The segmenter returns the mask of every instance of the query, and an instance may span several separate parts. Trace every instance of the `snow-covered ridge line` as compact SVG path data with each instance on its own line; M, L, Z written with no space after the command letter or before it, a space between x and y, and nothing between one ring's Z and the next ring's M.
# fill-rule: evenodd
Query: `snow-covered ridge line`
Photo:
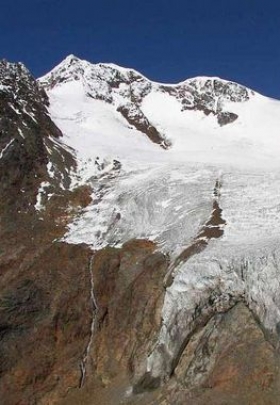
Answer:
M133 74L152 84L159 86L177 87L183 85L196 81L202 84L209 80L213 82L214 80L224 83L232 83L246 88L251 91L256 92L245 85L239 83L233 80L229 80L221 78L218 76L196 76L185 79L176 83L163 82L152 80L147 77L140 72L133 68L127 67L123 67L117 64L113 63L106 63L100 62L96 63L92 63L86 60L78 58L76 55L70 54L61 62L56 66L49 72L38 79L39 83L44 84L50 79L50 76L59 73L63 70L70 69L71 65L85 69L90 67L95 69L107 67L118 71L125 75Z
M69 120L69 128L77 124L82 127L80 132L84 134L91 129L105 140L104 133L109 121L111 121L110 130L111 134L131 134L127 140L129 142L138 135L145 135L152 142L167 149L176 145L178 129L181 135L183 128L193 137L206 117L207 119L202 132L208 131L217 126L222 127L233 123L238 120L240 114L235 111L240 104L246 104L250 101L260 100L254 92L236 83L214 78L201 77L170 86L150 81L135 70L123 68L113 64L93 64L70 55L48 74L39 79L39 83L47 92L50 99L50 113L56 123L65 133L69 132L65 123ZM192 149L193 138L188 144L188 149ZM72 144L71 146L78 150L80 146ZM205 144L209 143L207 134ZM197 116L188 112L195 111ZM95 147L101 142L97 141ZM133 135L131 130L136 130ZM119 159L116 154L114 158ZM193 122L194 117L197 122Z

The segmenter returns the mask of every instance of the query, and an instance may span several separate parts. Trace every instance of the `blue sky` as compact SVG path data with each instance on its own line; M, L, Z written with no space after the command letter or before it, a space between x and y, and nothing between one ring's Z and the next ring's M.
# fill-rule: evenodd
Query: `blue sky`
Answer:
M173 83L199 75L212 75L240 82L268 96L280 98L280 0L154 0L149 1L121 0L24 0L1 0L0 27L0 57L13 61L23 61L37 77L47 72L70 53L93 62L112 62L128 67L132 67L154 80Z

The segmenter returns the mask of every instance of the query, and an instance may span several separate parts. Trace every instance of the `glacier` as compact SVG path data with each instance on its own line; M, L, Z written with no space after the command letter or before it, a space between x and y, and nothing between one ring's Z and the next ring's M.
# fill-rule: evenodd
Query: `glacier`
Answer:
M64 239L70 243L87 243L95 251L108 245L117 247L134 238L152 240L170 259L171 282L167 285L162 313L162 325L156 344L146 360L146 373L163 381L172 374L180 351L195 329L217 313L226 311L239 301L244 301L267 331L278 341L280 329L280 247L279 240L280 218L280 102L263 96L243 86L216 78L196 78L174 85L169 85L152 82L137 72L110 64L92 65L71 55L50 73L38 81L46 89L50 100L49 114L64 135L61 142L74 151L78 166L77 171L72 173L72 187L86 183L92 187L92 203L73 220ZM217 202L224 222L222 236L206 239L205 248L182 261L177 260L183 252L194 244L213 211L213 201ZM128 122L117 108L131 103L169 143L169 147L165 150ZM215 197L215 185L220 184L219 195Z

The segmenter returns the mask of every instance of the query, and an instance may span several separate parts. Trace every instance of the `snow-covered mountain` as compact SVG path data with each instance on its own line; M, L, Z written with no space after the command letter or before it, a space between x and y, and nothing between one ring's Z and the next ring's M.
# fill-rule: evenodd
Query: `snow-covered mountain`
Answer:
M75 149L80 168L73 181L99 184L105 176L106 199L100 198L99 204L93 203L71 228L69 238L73 241L86 242L97 247L108 243L117 244L134 237L143 237L155 240L169 247L171 254L178 254L182 246L186 246L210 215L216 181L220 182L222 190L219 197L223 204L223 216L228 218L223 240L233 236L232 232L237 232L236 239L242 243L244 220L235 228L231 224L236 223L230 207L237 207L240 198L245 209L251 198L264 199L247 211L249 229L253 220L259 224L260 234L254 230L253 240L257 238L271 237L273 232L266 218L257 215L258 210L274 203L265 202L269 192L259 192L261 187L270 190L270 176L274 183L278 167L280 102L262 96L240 85L215 78L199 78L187 80L177 85L164 85L152 82L133 70L121 68L115 65L103 64L94 65L70 55L51 72L39 80L49 96L51 117L64 134L64 142ZM143 119L161 135L164 144L151 141L139 123ZM127 110L136 112L133 116L134 122L122 113L122 107L130 105ZM234 118L229 122L220 122L225 115ZM116 224L113 213L120 214ZM179 224L183 224L184 232L179 231ZM274 192L271 198L278 200ZM87 236L87 226L91 230ZM201 208L195 209L196 203Z
M201 316L207 317L233 306L237 301L244 300L266 328L277 333L280 322L279 274L280 180L279 168L280 132L280 102L262 96L243 86L217 78L198 77L173 85L154 83L137 72L110 64L92 64L70 56L51 72L39 80L49 95L51 116L64 135L64 141L76 150L82 180L93 186L93 203L71 224L66 240L73 243L85 242L96 249L109 245L118 246L135 237L154 241L170 256L173 281L166 291L162 315L163 320L157 343L147 360L146 371L156 378L164 379L173 372L174 361L188 335L192 334L196 323L193 319L197 306L201 307ZM216 203L221 211L221 221L211 221ZM149 136L149 128L153 128L156 139ZM222 230L218 235L212 234L213 227ZM208 304L210 296L215 296L210 309ZM188 254L192 245L196 253Z
M191 160L214 163L221 162L231 164L240 163L259 166L258 159L269 162L278 144L278 101L266 98L238 84L217 78L200 77L187 80L176 85L165 85L152 82L134 70L122 68L112 64L90 64L71 55L49 73L39 80L51 99L51 114L63 128L76 149L84 149L83 154L91 153L92 147L90 142L94 143L95 150L100 154L127 158L128 152L131 158L139 160L139 147L144 160L143 147L146 153L153 153L154 149L143 135L144 133L155 143L169 149L169 154L157 152L158 159L182 161ZM70 136L71 129L76 135Z
M103 347L110 347L108 335L115 336L109 326L103 333L101 325L114 325L113 307L122 306L127 293L134 297L138 278L148 269L146 284L150 286L152 269L165 268L151 292L139 287L147 299L146 305L156 316L145 339L134 331L146 325L144 308L140 323L123 336L115 324L117 348L124 346L124 354L116 355L117 363L128 357L134 395L172 382L166 392L174 392L175 387L202 387L217 365L220 347L216 342L207 355L201 353L205 340L218 339L212 322L222 328L221 337L231 329L227 326L222 327L223 321L233 317L242 330L240 316L231 314L241 306L249 310L247 318L257 319L272 345L278 345L280 318L280 256L279 241L280 215L280 102L263 96L239 84L218 78L198 77L175 84L154 83L134 70L111 64L92 64L70 55L49 73L37 81L38 90L44 99L43 119L52 121L52 131L43 134L46 170L37 182L33 205L40 221L53 220L54 214L44 217L52 201L59 205L57 194L62 190L61 197L68 199L63 221L67 221L67 230L54 236L53 243L90 247L93 254L90 266L90 297L94 313L90 326L90 336L81 365L83 385L89 356L103 359L95 366L102 379L107 380L108 367L103 364L109 355ZM0 163L6 159L11 143L7 136L1 144ZM139 259L151 246L161 264L154 258ZM186 358L190 359L183 378L178 376ZM6 94L9 84L2 78L0 92ZM81 204L80 194L77 202L77 190L89 193ZM117 266L122 278L115 281L112 271ZM21 137L20 124L14 122L18 128L17 138ZM117 294L118 289L124 293L120 298ZM53 222L61 224L61 216Z

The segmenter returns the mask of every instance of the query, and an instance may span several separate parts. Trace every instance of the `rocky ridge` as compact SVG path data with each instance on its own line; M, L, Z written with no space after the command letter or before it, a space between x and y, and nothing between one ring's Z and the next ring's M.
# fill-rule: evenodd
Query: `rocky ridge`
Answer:
M132 69L125 69L113 64L99 64L93 65L74 56L70 55L48 74L40 79L40 84L48 91L58 85L73 81L78 81L82 82L86 96L105 101L116 106L117 111L123 115L130 125L144 133L155 143L159 144L165 148L171 146L167 138L150 122L141 109L142 101L153 91L169 94L181 103L181 110L200 110L206 115L211 114L215 116L220 126L226 125L236 120L239 116L226 108L226 102L244 102L254 95L254 92L239 84L217 78L198 78L190 79L175 85L165 85L153 82Z
M70 180L67 172L75 163L71 153L58 142L62 134L50 117L47 110L49 103L47 94L38 84L22 63L13 64L2 60L0 64L0 79L1 83L0 90L1 115L0 128L1 133L0 144L0 169L1 192L0 203L3 209L7 207L14 212L23 211L29 214L34 208L37 195L36 189L40 187L40 184L44 184L45 194L51 195L60 188L68 188Z

